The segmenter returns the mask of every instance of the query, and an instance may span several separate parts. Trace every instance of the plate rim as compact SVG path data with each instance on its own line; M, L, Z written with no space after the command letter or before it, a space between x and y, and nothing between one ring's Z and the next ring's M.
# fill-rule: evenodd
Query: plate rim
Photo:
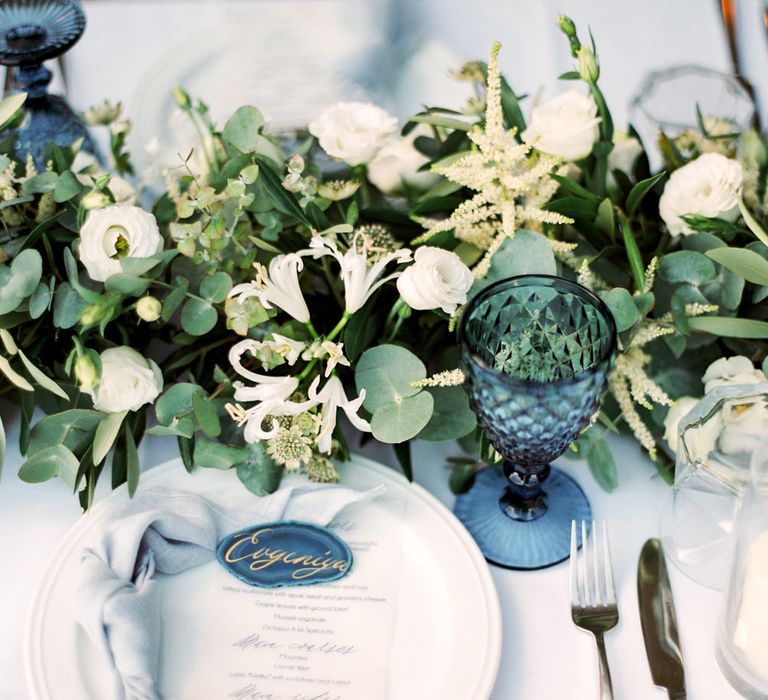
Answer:
M484 599L488 625L488 634L482 666L475 687L476 698L488 698L494 689L501 658L502 636L501 608L498 593L486 561L472 537L452 512L428 490L414 482L410 482L401 474L372 459L353 453L345 465L359 464L401 488L407 489L414 497L423 502L449 527L471 560L485 595ZM45 682L41 653L35 653L42 641L44 604L48 599L55 584L56 574L70 557L81 535L128 490L124 484L108 494L89 511L81 515L64 534L45 567L43 576L37 584L27 616L23 639L24 674L27 688L33 700L54 700ZM145 488L183 463L177 456L142 472L142 484Z

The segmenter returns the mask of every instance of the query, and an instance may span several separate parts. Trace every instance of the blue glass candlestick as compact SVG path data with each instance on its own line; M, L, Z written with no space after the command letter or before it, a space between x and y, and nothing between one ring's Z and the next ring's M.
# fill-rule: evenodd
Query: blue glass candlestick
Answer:
M571 520L591 519L591 509L583 492L573 479L550 465L574 441L596 413L612 366L616 345L616 327L610 311L598 297L576 283L552 276L520 276L499 282L484 289L470 302L459 323L462 362L470 403L491 444L504 458L502 469L481 469L471 491L457 498L455 510L489 561L509 568L532 569L546 567L569 557Z
M98 151L82 121L61 97L47 94L47 89L52 73L42 65L44 61L61 55L77 42L85 28L85 16L77 0L6 0L0 3L0 63L14 71L11 86L12 92L28 92L23 123L14 130L16 156L23 159L30 153L39 169L45 168L44 149L52 142L62 146L70 146L79 139L83 139L82 150L99 157Z

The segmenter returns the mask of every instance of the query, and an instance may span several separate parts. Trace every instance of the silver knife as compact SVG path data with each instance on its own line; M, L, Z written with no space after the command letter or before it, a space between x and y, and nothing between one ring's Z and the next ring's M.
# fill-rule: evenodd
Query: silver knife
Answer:
M670 700L684 700L686 696L684 670L673 599L662 546L658 539L649 539L643 547L638 563L637 581L640 616L647 655L653 680L656 685L666 689Z

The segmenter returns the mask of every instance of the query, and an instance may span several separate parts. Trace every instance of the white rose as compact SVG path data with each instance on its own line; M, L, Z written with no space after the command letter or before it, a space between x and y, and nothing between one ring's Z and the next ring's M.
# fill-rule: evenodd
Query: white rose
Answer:
M107 413L137 410L144 405L152 403L163 390L163 379L159 366L152 360L146 358L128 346L121 346L103 351L100 356L102 368L100 381L96 388L87 392L92 396L95 409Z
M90 212L80 232L79 256L89 275L94 281L104 281L112 275L121 272L120 257L149 257L163 250L163 241L154 216L138 207L121 204L117 204Z
M613 148L609 154L608 159L608 186L613 188L616 184L612 174L614 170L618 170L628 175L631 175L636 161L643 151L642 146L637 138L630 136L627 132L615 130L613 140Z
M712 391L715 387L723 385L756 384L768 381L762 370L755 368L751 360L744 356L735 356L730 358L721 358L710 364L702 378L705 388L705 393Z
M664 437L671 449L676 453L678 448L678 430L680 422L700 400L690 396L684 396L673 402L669 409L664 421L665 432Z
M352 166L369 163L395 132L398 120L379 107L371 103L353 102L339 102L325 110L319 117L309 125L309 132L317 137L321 147L330 156L341 160Z
M408 267L397 280L397 288L404 301L413 309L424 310L440 308L447 314L453 314L457 307L467 301L467 294L473 283L473 274L455 253L434 247L424 246L416 251L413 264Z
M696 215L721 218L732 222L738 217L739 211L738 207L739 193L743 177L743 171L740 163L717 153L706 153L673 172L665 186L659 205L659 211L672 237L693 232L680 216Z
M567 161L573 161L588 157L599 135L597 107L591 95L584 95L574 88L533 109L528 127L522 134L523 140L536 148L540 152L560 157Z
M440 176L430 171L419 172L419 168L429 161L427 157L415 148L414 141L420 136L429 135L430 131L425 125L421 125L404 137L394 139L382 147L378 154L368 165L368 179L380 190L386 194L395 194L400 192L405 188L411 188L419 190L427 190L439 181Z

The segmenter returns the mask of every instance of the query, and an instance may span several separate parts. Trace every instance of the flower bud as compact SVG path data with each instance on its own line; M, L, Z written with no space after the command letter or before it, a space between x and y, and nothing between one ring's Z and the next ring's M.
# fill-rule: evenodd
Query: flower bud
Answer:
M191 98L188 93L179 86L174 86L172 89L173 94L177 104L181 109L190 109L192 104Z
M136 305L136 312L140 319L146 322L154 322L160 317L162 309L161 303L155 296L146 296L139 299Z
M579 69L579 73L582 80L588 83L592 83L596 82L599 76L599 68L596 57L590 48L586 45L581 45L578 52Z
M82 312L80 318L80 323L84 326L90 326L99 323L105 316L104 308L98 304L93 304L86 307Z
M78 356L74 364L74 374L79 386L82 391L87 392L91 391L97 383L99 379L99 372L93 360L86 354Z
M558 18L558 23L561 30L568 38L572 38L576 36L576 28L574 22L568 17L564 15L560 15Z
M760 167L764 167L768 158L768 154L766 147L759 134L755 130L751 129L743 133L742 142L742 151L743 161L748 163L751 161L755 163Z
M110 204L110 199L105 193L95 190L94 190L84 195L81 201L81 205L88 210L101 209Z

